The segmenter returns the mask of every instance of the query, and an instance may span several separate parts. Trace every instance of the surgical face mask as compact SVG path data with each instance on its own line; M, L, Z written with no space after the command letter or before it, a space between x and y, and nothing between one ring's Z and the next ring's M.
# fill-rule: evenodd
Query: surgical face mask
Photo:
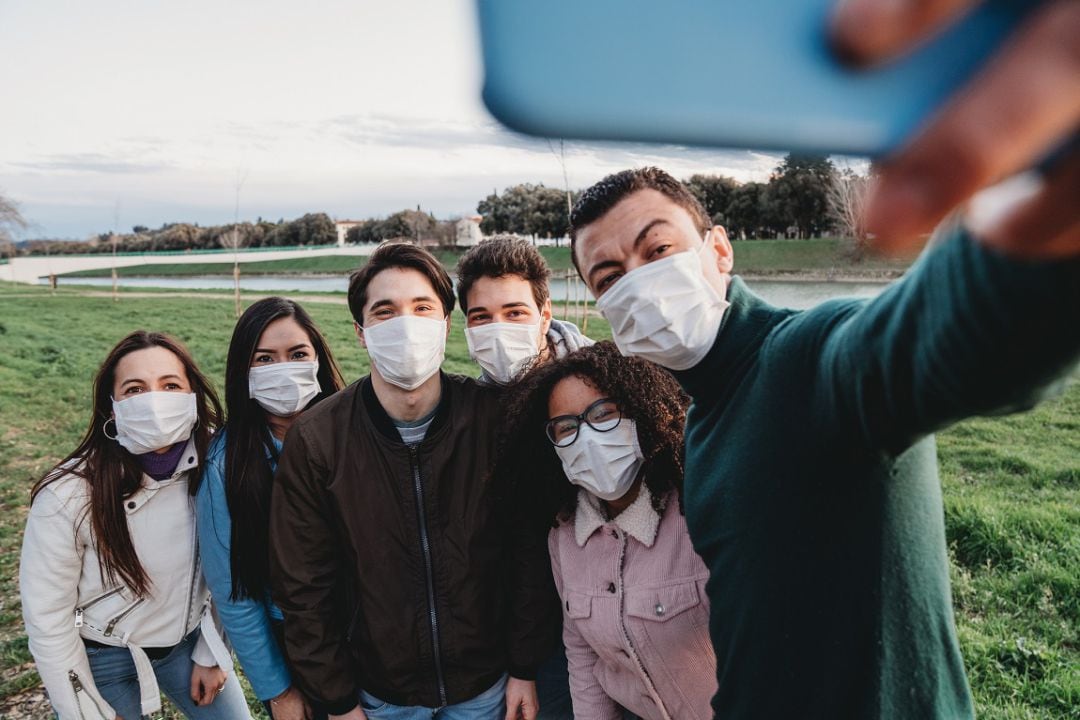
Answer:
M704 275L701 258L702 251L709 246L707 242L701 251L681 252L632 270L616 281L614 285L597 300L597 307L610 324L616 345L623 355L640 357L672 370L686 370L700 363L714 344L725 312L729 304L726 299L726 275L723 293L719 293L707 281Z
M600 499L610 501L619 499L629 491L635 481L644 459L639 445L635 422L623 417L613 429L605 431L597 430L587 424L582 423L575 441L566 447L555 446L555 451L561 461L564 472L571 483L584 488Z
M446 320L419 316L408 315L393 318L363 329L365 344L373 363L384 380L405 390L414 390L438 371L444 359L447 328Z
M142 454L155 451L189 439L197 420L197 398L195 393L181 392L144 392L120 401L114 400L112 408L117 433L115 439L123 447L133 454Z
M317 375L319 366L317 361L299 361L297 362L282 362L258 366L250 368L248 373L249 387L249 396L268 412L274 415L286 417L301 412L321 391Z
M539 354L539 342L540 324L506 323L498 322L465 329L465 333L470 355L493 381L500 384L507 384Z

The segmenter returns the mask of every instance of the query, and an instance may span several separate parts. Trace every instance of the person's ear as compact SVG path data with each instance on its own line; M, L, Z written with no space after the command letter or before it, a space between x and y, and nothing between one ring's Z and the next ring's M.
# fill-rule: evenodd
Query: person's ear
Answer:
M451 331L452 319L452 313L446 315L445 321L446 323L446 335L448 339Z
M732 272L734 259L733 254L733 249L724 227L719 225L714 225L709 231L707 235L707 242L711 242L717 258L717 267L720 272L724 274L728 274Z
M541 340L546 336L550 328L553 316L552 309L552 302L550 296L545 301L543 305L540 309L540 330Z
M354 330L360 344L366 349L366 344L364 336L363 327L358 323L354 321Z

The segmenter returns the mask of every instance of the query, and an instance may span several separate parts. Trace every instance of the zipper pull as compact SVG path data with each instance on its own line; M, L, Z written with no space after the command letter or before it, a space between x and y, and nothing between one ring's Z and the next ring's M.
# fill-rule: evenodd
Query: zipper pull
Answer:
M112 618L106 626L103 634L107 637L112 635L112 632L117 624L118 618Z
M72 686L76 693L83 691L84 688L78 675L74 670L69 670L68 676Z
M82 628L83 624L84 615L83 608L80 607L75 609L75 624L74 622L76 628Z

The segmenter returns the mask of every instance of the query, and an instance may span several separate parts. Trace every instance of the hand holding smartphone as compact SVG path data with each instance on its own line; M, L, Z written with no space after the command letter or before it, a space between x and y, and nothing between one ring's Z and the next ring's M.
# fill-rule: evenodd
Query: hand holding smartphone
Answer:
M831 0L675 0L661 4L647 0L479 0L486 75L483 97L494 115L515 130L552 137L632 140L859 154L882 159L880 183L867 208L867 225L885 249L901 249L980 188L1035 163L1074 133L1080 120L1080 70L1075 50L1080 4L1070 0L848 0L838 6ZM1062 255L1079 252L1076 203L1067 197L1077 187L1074 152L1047 179L1046 194L1041 189L1017 207L1016 221L1004 222L999 244L1013 252ZM1022 220L1023 247L1011 247Z

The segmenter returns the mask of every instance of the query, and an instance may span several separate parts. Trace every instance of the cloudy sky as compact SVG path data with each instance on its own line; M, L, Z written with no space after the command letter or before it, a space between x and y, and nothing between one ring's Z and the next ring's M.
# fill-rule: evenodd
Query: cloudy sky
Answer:
M505 132L488 116L479 99L482 72L472 0L322 0L307 4L295 0L152 2L148 0L0 0L0 191L17 200L32 225L25 237L82 237L99 232L181 220L207 224L232 221L238 184L241 220L288 218L321 210L341 219L375 216L418 205L442 218L473 212L477 201L493 190L526 181L562 187L562 167L549 143ZM615 169L658 163L681 177L696 172L724 173L742 180L765 178L779 156L743 151L721 151L642 145L565 143L565 159L571 187L583 187Z

